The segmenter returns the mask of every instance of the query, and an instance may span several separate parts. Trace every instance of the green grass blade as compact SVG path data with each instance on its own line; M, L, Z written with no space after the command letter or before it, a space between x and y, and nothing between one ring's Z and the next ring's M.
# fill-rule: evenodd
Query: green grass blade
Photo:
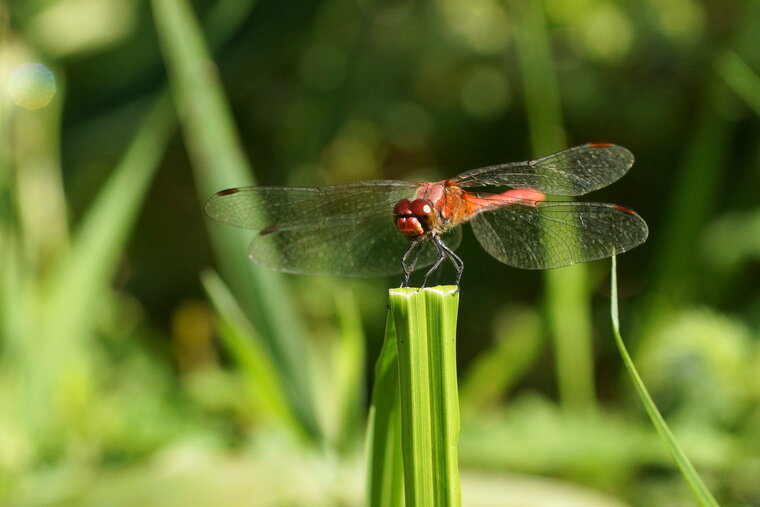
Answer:
M365 359L365 337L362 329L361 320L355 297L349 289L342 289L336 295L336 307L338 319L339 331L333 350L333 367L335 373L336 399L339 412L339 419L337 444L340 449L348 450L355 444L363 425L365 401L364 393Z
M546 289L546 309L551 334L556 352L558 386L561 402L566 408L583 411L595 408L595 393L591 325L590 292L588 286L588 268L584 265L577 265L559 270L550 270L545 273ZM559 87L547 32L543 1L526 2L510 1L510 6L515 18L517 52L525 93L526 107L534 157L558 151L565 147L565 141Z
M697 500L704 506L717 506L718 504L705 485L701 478L680 446L658 410L638 373L624 344L620 332L617 294L616 257L613 255L611 266L611 317L614 337L625 366L630 376L639 397L654 426L693 492Z
M231 113L204 40L200 27L188 3L183 0L153 0L152 4L159 38L170 75L170 83L192 161L201 203L218 190L229 187L250 185L254 182L238 139ZM222 274L244 309L261 334L288 383L288 394L304 425L315 436L319 433L311 398L308 369L303 362L307 349L301 324L278 274L255 265L247 257L247 247L252 237L252 233L219 224L209 224L210 234Z
M76 361L63 359L75 357L90 332L97 313L93 310L108 287L118 265L123 249L135 222L174 127L174 119L168 98L164 97L156 102L146 118L124 156L84 217L81 225L74 234L70 251L61 258L50 281L46 304L48 315L44 322L46 336L50 337L45 352L52 359L53 369L66 368L77 368ZM54 375L51 368L46 374ZM51 382L58 382L52 377Z
M563 149L566 144L561 107L561 99L546 24L543 1L526 2L512 0L508 3L515 18L516 46L524 89L528 121L533 152L538 156Z
M60 267L58 277L53 285L51 306L65 309L67 315L72 316L72 294L77 294L77 302L81 305L90 304L107 285L117 265L130 231L134 224L155 172L162 158L169 139L174 130L175 123L170 103L167 96L161 96L153 106L121 161L93 204L88 210L74 236L71 248ZM73 313L90 313L88 308L83 307Z
M244 377L247 390L252 398L253 404L264 417L277 422L290 430L296 435L303 438L307 437L292 410L284 393L284 385L276 367L270 357L259 336L227 287L217 273L209 270L201 274L202 284L213 305L219 320L220 336L223 345L237 364Z
M456 328L459 293L452 285L424 289L408 288L390 290L390 307L397 338L398 354L405 498L407 506L455 506L461 504L457 446L459 431L459 413L456 371Z
M367 447L368 472L367 477L367 504L372 507L395 507L403 504L404 483L403 478L403 466L401 446L401 430L397 346L395 330L392 315L388 312L384 342L375 367L375 377L371 397L371 403L369 411L367 434L368 438Z

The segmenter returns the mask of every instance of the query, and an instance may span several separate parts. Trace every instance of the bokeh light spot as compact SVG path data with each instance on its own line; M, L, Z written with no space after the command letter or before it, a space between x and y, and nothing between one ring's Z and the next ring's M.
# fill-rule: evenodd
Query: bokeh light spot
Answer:
M499 115L504 109L508 102L510 93L509 83L503 73L496 68L488 66L475 68L464 81L460 93L461 102L465 111L473 117L481 119L488 119Z
M670 0L667 2L650 2L657 15L662 31L668 36L674 39L691 40L696 40L702 35L704 28L704 20L705 14L702 6L690 0Z
M600 59L614 61L626 55L631 48L633 37L632 29L628 19L615 5L603 4L588 14L580 28L582 41L588 55Z
M508 16L502 6L494 0L439 0L448 23L450 31L463 39L471 49L485 53L500 53L507 45L510 35Z
M53 73L46 67L39 63L25 63L14 70L10 77L8 85L8 91L11 98L17 105L29 110L36 110L49 104L56 92L56 85Z
M54 2L39 2L45 5L29 23L28 32L31 38L49 55L62 56L91 51L100 51L124 39L134 30L138 16L139 3L131 0L67 0Z
M331 181L345 181L377 178L379 170L380 129L371 121L354 119L348 122L341 130L339 134L326 150L324 162L329 174Z

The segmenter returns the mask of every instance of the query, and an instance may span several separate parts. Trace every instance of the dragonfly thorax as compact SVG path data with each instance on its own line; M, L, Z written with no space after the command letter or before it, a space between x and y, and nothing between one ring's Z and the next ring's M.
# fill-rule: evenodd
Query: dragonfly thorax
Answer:
M396 228L410 241L417 239L432 230L438 224L437 215L432 203L428 200L424 199L416 199L412 201L408 199L403 199L398 202L394 208L394 215Z

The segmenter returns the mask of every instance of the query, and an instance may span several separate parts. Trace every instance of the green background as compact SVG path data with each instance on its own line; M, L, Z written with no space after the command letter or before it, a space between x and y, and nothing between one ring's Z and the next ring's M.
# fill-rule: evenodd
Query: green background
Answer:
M348 280L273 274L251 267L245 255L250 234L207 224L201 210L204 199L223 187L257 184L307 185L387 178L422 181L446 178L473 167L522 160L588 141L619 143L634 152L637 163L622 180L583 199L621 203L636 209L651 227L649 241L618 259L622 330L646 385L711 491L723 505L760 505L760 262L760 51L760 4L740 1L487 0L389 1L207 1L188 4L173 0L8 0L0 6L0 128L0 501L12 505L354 505L362 501L366 394L384 330L387 290L400 280ZM464 261L458 332L462 427L460 454L464 505L692 505L693 500L636 399L615 347L609 323L609 261L597 261L567 275L515 270L487 256L467 229L458 253ZM9 81L14 70L26 62L42 62L54 73L57 92L50 105L29 112L13 102ZM440 282L451 283L453 273L444 269Z

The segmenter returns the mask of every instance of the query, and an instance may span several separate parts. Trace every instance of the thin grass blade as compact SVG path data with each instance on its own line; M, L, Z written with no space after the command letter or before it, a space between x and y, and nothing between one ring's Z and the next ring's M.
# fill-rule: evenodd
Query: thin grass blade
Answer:
M70 250L61 257L52 275L45 296L46 317L41 320L44 347L34 353L37 361L44 361L49 367L37 369L35 383L59 390L66 390L59 372L68 371L66 378L75 383L86 377L88 358L82 349L91 335L93 326L98 313L95 309L105 293L116 270L125 244L128 239L174 127L173 115L169 101L165 97L156 101L118 165L84 217L81 225L74 234ZM48 415L43 420L50 420Z
M51 289L51 307L62 308L68 317L85 314L90 315L89 306L107 285L115 270L129 233L133 226L170 137L174 130L175 123L170 102L167 96L163 96L155 102L121 161L93 204L86 213L80 226L75 233L70 251L61 263ZM78 294L73 302L70 294Z
M218 318L222 343L237 364L245 379L246 387L252 398L252 403L264 417L276 422L289 429L296 435L304 439L307 437L293 412L284 392L284 384L275 365L254 328L228 288L216 272L208 270L202 273L201 280L204 288L215 309Z
M682 474L688 483L699 503L704 506L717 506L718 504L707 488L694 467L676 440L656 406L639 375L623 342L620 332L617 294L616 257L613 255L611 266L611 308L610 312L614 337L625 366L641 401L654 426Z
M170 75L170 83L192 161L200 201L204 202L212 194L224 188L252 185L254 181L238 139L231 112L226 100L198 22L188 2L181 0L153 0L152 5L159 38ZM248 232L217 224L209 224L210 235L223 276L269 347L273 358L285 373L288 394L305 428L314 436L319 434L309 386L309 375L302 359L308 354L302 326L278 274L255 265L246 257L247 247L253 236Z

